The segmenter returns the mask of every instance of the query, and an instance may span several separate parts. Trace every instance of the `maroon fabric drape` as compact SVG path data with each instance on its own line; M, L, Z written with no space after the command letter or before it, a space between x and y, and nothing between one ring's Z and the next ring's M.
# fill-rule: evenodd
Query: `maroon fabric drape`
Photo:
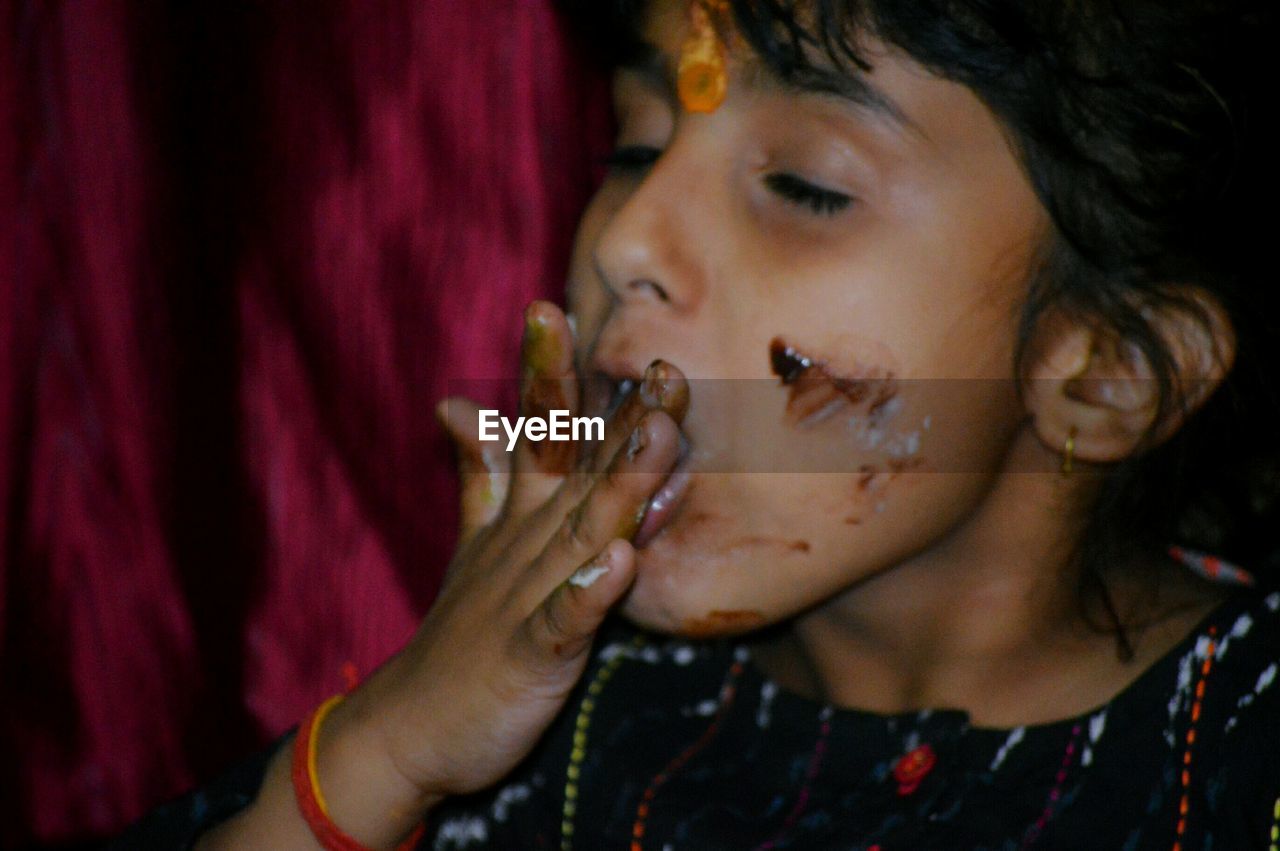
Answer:
M430 411L455 378L512 375L523 303L560 292L570 237L608 132L604 85L578 57L548 0L198 4L135 3L124 0L0 1L0 286L0 845L70 841L113 832L148 808L282 732L319 700L376 666L408 638L438 585L455 526L449 453Z

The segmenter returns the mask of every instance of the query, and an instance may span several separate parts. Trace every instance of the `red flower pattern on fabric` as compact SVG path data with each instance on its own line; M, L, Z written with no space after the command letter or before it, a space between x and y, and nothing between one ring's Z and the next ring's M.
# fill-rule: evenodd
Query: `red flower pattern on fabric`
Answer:
M898 783L898 794L903 796L912 794L937 763L937 755L929 744L923 744L911 750L898 759L894 766L892 773L894 778Z

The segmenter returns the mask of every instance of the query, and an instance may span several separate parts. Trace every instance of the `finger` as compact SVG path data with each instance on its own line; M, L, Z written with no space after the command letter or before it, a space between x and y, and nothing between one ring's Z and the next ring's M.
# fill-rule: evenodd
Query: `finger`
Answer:
M522 373L520 393L520 416L547 418L554 409L568 411L567 417L575 416L579 407L579 392L573 360L572 333L562 312L549 302L535 301L526 309L524 340L522 346ZM522 436L516 443L511 462L513 476L506 511L521 516L547 501L576 464L578 450L575 441L551 440L548 435L538 442Z
M687 412L689 401L689 388L683 373L672 364L660 359L652 362L646 370L638 387L622 402L617 411L606 425L604 436L588 463L600 469L614 458L625 441L629 440L631 433L647 410L664 410L677 423L681 422Z
M453 443L457 452L460 481L460 538L465 540L497 516L505 499L510 477L509 470L510 459L498 442L483 442L479 440L479 406L470 399L455 397L444 400L437 405L436 412L437 418Z
M552 664L559 664L583 657L591 644L595 633L610 609L630 587L635 575L635 553L628 541L612 540L597 555L580 566L566 579L554 588L528 620L524 632L528 647L539 660Z
M574 368L572 332L562 310L547 301L535 301L530 304L525 313L525 333L522 346L521 416L548 419L552 410L568 411L568 416L576 415L578 408L578 387ZM526 472L561 478L573 468L576 457L576 444L572 441L532 440L524 439L517 444L513 468L519 475Z
M595 480L590 489L567 514L543 551L530 567L529 586L538 599L552 586L564 579L565 566L581 564L613 538L630 539L639 528L650 497L666 478L676 460L679 440L678 428L669 415L662 411L648 411L633 431L631 439L620 449L606 472Z

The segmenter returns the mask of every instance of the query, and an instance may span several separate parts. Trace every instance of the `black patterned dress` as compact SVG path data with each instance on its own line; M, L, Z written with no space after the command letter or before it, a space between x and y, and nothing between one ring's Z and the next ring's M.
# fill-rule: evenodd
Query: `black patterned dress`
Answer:
M928 851L932 849L1202 849L1277 849L1280 814L1280 590L1239 590L1123 692L1093 712L1050 724L1002 729L976 728L959 710L882 715L824 705L785 691L760 673L745 650L727 643L658 640L616 631L602 642L574 698L530 758L500 785L484 793L451 800L431 814L421 847L441 849L651 849L855 849L859 851ZM270 754L262 754L214 784L155 812L119 842L128 848L178 848L252 799Z

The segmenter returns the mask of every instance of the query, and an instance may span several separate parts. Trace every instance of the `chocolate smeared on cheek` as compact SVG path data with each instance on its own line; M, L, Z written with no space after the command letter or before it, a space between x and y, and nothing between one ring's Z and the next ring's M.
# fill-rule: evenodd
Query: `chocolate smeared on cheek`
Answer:
M878 455L878 463L862 463L853 474L855 510L844 515L844 525L858 526L866 519L866 508L879 513L886 509L882 490L903 473L923 466L923 459L919 458L920 432L889 428L888 423L897 419L904 405L892 369L882 366L888 353L876 352L868 359L875 365L869 368L858 365L848 374L840 374L825 360L801 350L776 336L768 347L772 372L789 391L785 420L796 427L814 426L836 415L842 415L847 426L846 434L856 448ZM842 345L843 361L858 364L861 358L852 358ZM928 428L927 418L922 427Z
M776 336L770 343L770 361L773 372L790 391L787 407L787 417L793 424L803 426L813 425L841 411L868 403L866 412L873 420L883 418L897 395L897 388L892 373L874 369L863 375L847 376L834 373L827 364L803 353Z
M919 469L925 467L925 459L917 457L910 457L908 458L890 458L887 465L891 473L895 474Z
M893 403L898 397L895 383L890 376L878 384L877 390L868 408L868 415L873 422L880 422L890 415L894 407Z
M752 535L734 540L727 548L727 550L736 550L748 548L770 548L786 553L809 553L812 547L810 543L803 539L790 539L758 535Z

